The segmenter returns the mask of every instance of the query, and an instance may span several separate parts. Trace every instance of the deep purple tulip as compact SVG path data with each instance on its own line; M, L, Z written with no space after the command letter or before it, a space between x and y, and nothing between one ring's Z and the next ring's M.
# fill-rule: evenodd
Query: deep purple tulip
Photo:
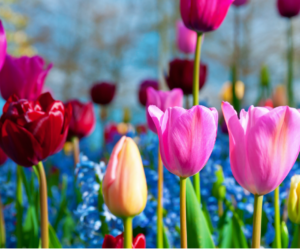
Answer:
M101 105L108 105L113 99L115 95L116 89L116 85L113 83L104 82L100 83L95 83L91 89L91 96L94 103Z
M7 44L5 32L4 28L1 21L0 19L0 71L4 63L6 54Z
M62 149L66 139L70 121L72 114L72 107L70 104L66 106L60 101L55 101L49 93L44 93L38 97L37 101L30 101L23 99L19 99L14 95L9 98L3 108L3 113L0 119L0 146L3 150L13 161L22 166L29 167L37 164L49 156L56 153Z
M177 32L177 46L178 48L181 52L189 54L190 53L194 53L195 51L197 40L197 33L185 27L184 23L180 20L176 22Z
M239 7L247 4L248 2L248 0L234 0L233 5L237 7Z
M233 1L234 0L180 0L180 8L181 16L186 27L192 30L203 33L204 32L209 32L218 29L222 23L226 16L229 8Z
M7 156L1 148L0 149L0 167L2 165L7 161L8 157Z
M300 1L298 0L277 0L277 7L280 15L287 18L291 18L296 16L299 14L300 10Z
M159 86L158 81L154 80L144 80L140 85L138 94L141 105L146 106L147 102L147 89L148 87L152 87L153 89L158 90L159 88Z
M3 67L0 72L0 89L2 97L6 100L8 100L10 96L15 95L20 99L35 100L38 98L42 91L46 77L52 67L51 63L45 70L45 62L43 58L39 56L29 57L25 56L18 58L16 58L7 54L5 60Z
M171 90L175 88L179 88L183 90L184 94L187 95L192 94L193 90L193 76L194 60L189 60L175 59L169 63L169 74L166 78L166 81L168 86ZM201 89L204 85L206 80L207 72L207 65L201 63L200 68L200 72L199 89Z

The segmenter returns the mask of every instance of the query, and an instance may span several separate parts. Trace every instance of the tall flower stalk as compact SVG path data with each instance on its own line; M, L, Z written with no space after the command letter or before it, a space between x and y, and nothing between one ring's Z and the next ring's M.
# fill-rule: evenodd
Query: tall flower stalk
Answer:
M293 34L292 19L289 19L288 22L289 28L288 26L287 37L287 47L288 45L287 52L287 60L288 64L287 71L288 71L287 78L287 88L288 100L288 104L290 107L294 107L295 103L294 103L293 84Z
M279 191L279 187L277 187L274 192L274 200L275 218L275 243L277 248L281 248L281 234L280 217L280 204Z
M180 177L180 224L181 242L181 248L187 248L187 234L186 215L186 178L184 178Z
M262 211L263 197L262 195L254 195L255 200L254 201L254 206L253 225L252 244L252 248L260 248L261 230Z
M163 248L163 164L161 158L160 151L158 151L158 186L157 205L157 248Z
M22 239L22 224L23 206L22 185L22 166L18 165L17 164L17 168L16 193L16 209L17 215L16 230L17 244L17 248L22 248L23 246Z
M193 84L193 105L195 106L199 104L199 91L200 67L201 50L202 38L202 33L197 33L197 41L195 53L194 64ZM201 205L201 200L200 181L200 173L196 173L193 178L194 182L193 181L195 191L197 198Z
M1 195L0 198L0 248L5 248L6 244L6 236L5 223L3 209L4 209L3 206L1 198Z
M41 221L40 219L41 225L41 238L42 248L49 248L49 244L48 225L48 205L47 198L48 200L47 189L47 182L45 173L43 165L44 164L40 161L37 165L34 166L36 172L38 176L39 183L40 203L40 213Z

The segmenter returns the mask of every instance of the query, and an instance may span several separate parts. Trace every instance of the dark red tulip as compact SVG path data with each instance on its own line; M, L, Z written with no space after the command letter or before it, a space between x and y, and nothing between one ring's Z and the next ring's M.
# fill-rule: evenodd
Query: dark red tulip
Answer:
M7 161L8 157L7 156L1 148L0 149L0 167L2 165Z
M124 241L123 233L115 237L111 235L105 235L104 241L102 247L103 248L123 248L123 239ZM142 234L138 234L133 240L132 248L138 249L142 248L146 248L146 243L145 236Z
M194 61L192 60L187 60L175 59L169 63L169 74L166 79L168 85L171 90L175 88L181 88L185 95L192 94L193 90L193 73ZM201 63L200 68L200 72L199 89L201 89L204 85L206 80L207 72L207 65Z
M203 33L203 32L207 32L215 30L219 28L226 16L229 8L233 1L234 0L180 0L180 8L181 16L186 27L192 30Z
M75 136L79 138L80 139L87 136L91 134L95 127L96 121L93 107L93 103L89 102L85 104L77 100L72 100L65 104L67 105L71 103L72 109L72 116L71 121L69 126L68 139L70 139Z
M52 63L46 68L46 64L43 58L39 56L29 57L25 56L18 58L13 57L7 54L2 68L0 72L0 89L2 97L7 101L10 96L15 95L19 98L31 100L36 100L41 93L44 85L45 80L52 66Z
M298 0L277 0L277 6L279 14L283 17L290 18L294 17L298 15L300 11L300 1Z
M94 103L101 105L108 105L113 99L115 95L116 89L116 85L111 83L105 82L101 82L103 83L95 83L91 89L91 96Z
M235 0L233 3L234 6L239 7L247 4L248 2L248 0Z
M146 91L148 87L151 87L158 91L159 87L158 81L154 80L144 80L140 85L138 95L139 95L139 99L140 103L144 106L146 106L147 100L147 95Z
M37 164L49 156L56 153L62 149L66 139L72 114L72 108L71 104L66 106L60 101L55 101L52 97L50 93L41 94L36 101L29 101L24 99L20 99L14 95L9 98L3 108L3 113L0 119L0 145L3 150L13 161L22 166L29 167Z

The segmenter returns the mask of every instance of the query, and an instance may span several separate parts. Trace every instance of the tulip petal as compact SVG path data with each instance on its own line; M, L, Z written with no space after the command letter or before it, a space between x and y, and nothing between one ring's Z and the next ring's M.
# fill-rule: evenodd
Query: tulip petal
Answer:
M6 55L7 44L5 32L4 28L1 21L0 19L0 71L4 63Z
M208 108L201 106L196 106L189 110L176 119L172 126L168 126L168 129L172 127L172 131L168 134L169 149L168 162L172 167L174 173L181 177L189 177L197 173L203 168L210 156L214 146L216 138L217 127L216 126L215 117L212 112ZM172 157L176 155L176 158Z
M139 234L134 238L133 243L133 248L137 249L146 248L146 243L145 236L143 234Z
M9 120L6 120L1 128L1 146L5 153L18 164L25 167L29 167L38 164L39 161L43 159L42 154L43 150L38 142L33 136L32 134L25 129L17 125Z
M274 109L260 119L251 129L247 135L247 141L249 146L247 150L249 165L256 168L251 171L255 174L254 183L256 187L257 193L262 195L270 192L276 188L283 180L287 175L298 157L300 146L300 113L295 109L287 107L279 107Z

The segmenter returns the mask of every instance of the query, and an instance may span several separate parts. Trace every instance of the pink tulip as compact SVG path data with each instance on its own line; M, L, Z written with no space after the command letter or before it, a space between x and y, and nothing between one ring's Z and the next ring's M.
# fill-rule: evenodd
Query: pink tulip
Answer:
M248 3L248 0L234 0L233 5L237 7L239 7Z
M183 93L181 89L177 88L176 88L171 91L158 91L151 87L150 87L148 88L147 89L147 102L146 109L147 117L147 121L149 129L155 133L157 133L156 127L149 113L148 108L150 105L154 105L164 112L168 109L166 108L177 106L181 107L183 102Z
M180 20L176 22L177 30L177 44L178 48L181 52L189 54L190 53L194 53L196 47L197 39L197 33L185 27L184 23Z
M4 28L0 19L0 71L2 67L5 60L7 45L6 37Z
M291 18L296 16L299 14L300 10L300 1L298 0L277 0L277 5L278 11L280 15L287 18Z
M44 59L39 56L29 57L25 56L18 58L13 57L7 54L5 60L3 67L0 72L0 89L2 97L6 100L14 94L18 96L21 99L36 100L41 93L43 88L45 79L49 71L52 67L52 63L44 70L45 63Z
M155 106L150 106L148 109L149 113L152 118L157 130L159 139L160 151L163 163L170 172L180 177L184 178L192 176L200 171L204 167L212 152L216 140L218 119L218 111L214 108L208 108L198 105L189 110L180 107L168 108L165 113Z
M255 107L251 106L247 112L242 110L239 119L235 110L228 102L222 102L222 109L229 133L230 157L231 168L234 176L237 181L243 188L256 195L264 195L272 191L281 184L291 169L298 156L300 147L300 114L296 109L284 106L273 109L265 107Z
M229 8L233 1L234 0L180 0L180 6L181 16L186 27L192 30L203 33L204 32L209 32L218 29L222 23L226 16Z

